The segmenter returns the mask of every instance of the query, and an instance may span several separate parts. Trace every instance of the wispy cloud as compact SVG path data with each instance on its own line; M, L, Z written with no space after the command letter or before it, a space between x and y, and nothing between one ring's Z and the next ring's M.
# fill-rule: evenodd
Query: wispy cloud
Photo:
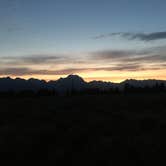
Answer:
M114 66L106 67L99 67L87 68L89 67L81 68L67 68L60 70L39 70L27 68L4 68L0 69L0 75L20 76L31 75L66 75L74 73L82 73L92 71L138 71L145 70L143 71L150 70L154 70L161 69L161 67L157 66L147 68L139 64L135 63L129 63L127 64L118 64Z
M102 60L106 59L106 60L110 59L112 60L116 60L132 57L137 56L144 55L149 53L149 51L141 51L125 50L101 50L93 52L89 53L92 55L92 58Z
M33 70L31 70L27 68L4 68L0 69L0 75L6 75L19 76L28 75L26 74L30 75L33 74Z
M95 60L103 60L109 62L131 62L140 63L144 62L149 63L161 63L165 62L166 64L166 55L163 51L157 50L159 51L147 50L140 51L124 50L117 51L115 50L102 50L104 51L100 51L92 52L91 54L91 58Z
M0 69L0 75L8 75L17 76L32 75L67 75L73 73L80 72L82 72L89 69L81 68L70 68L59 70L40 70L27 68L23 68L19 67L21 68L4 68Z
M124 61L131 62L148 62L151 63L149 62L153 63L157 63L161 62L161 63L165 62L166 64L166 54L165 56L163 55L149 55L151 56L147 56L137 57L125 59Z
M101 39L110 37L117 36L125 38L129 40L134 40L147 41L151 41L163 39L166 39L166 31L162 31L164 32L160 32L144 33L138 33L124 32L112 33L104 34L93 37L93 39Z
M161 50L159 47L158 49L135 50L102 50L86 53L87 57L82 59L79 55L76 59L73 57L55 54L56 55L33 55L18 57L0 57L0 75L24 76L25 75L66 75L74 73L84 73L99 71L144 71L149 70L166 69L166 58L165 49ZM57 66L58 63L58 68ZM43 65L43 70L42 68Z
M18 65L34 65L47 64L47 63L49 64L62 63L63 60L64 62L68 60L68 58L64 56L60 55L50 55L48 54L44 55L36 54L37 55L21 56L16 56L0 57L0 62L1 64Z

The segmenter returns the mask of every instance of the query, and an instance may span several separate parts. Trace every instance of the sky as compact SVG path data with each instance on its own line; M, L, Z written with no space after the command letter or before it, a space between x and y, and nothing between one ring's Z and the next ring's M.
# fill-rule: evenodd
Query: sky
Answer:
M166 15L166 0L0 0L0 77L8 76L13 77L21 77L27 79L33 77L48 80L55 80L60 77L64 77L70 74L77 74L83 77L86 81L99 80L118 82L128 79L159 79L166 80Z

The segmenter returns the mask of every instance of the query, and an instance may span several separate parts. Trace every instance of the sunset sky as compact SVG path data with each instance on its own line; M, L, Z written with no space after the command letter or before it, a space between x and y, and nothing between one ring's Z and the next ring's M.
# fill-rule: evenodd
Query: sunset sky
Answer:
M60 77L64 77L70 74L78 74L88 81L93 80L101 80L119 82L128 79L166 79L166 0L0 0L0 77L8 76L25 78L27 79L31 77L48 80L55 80Z

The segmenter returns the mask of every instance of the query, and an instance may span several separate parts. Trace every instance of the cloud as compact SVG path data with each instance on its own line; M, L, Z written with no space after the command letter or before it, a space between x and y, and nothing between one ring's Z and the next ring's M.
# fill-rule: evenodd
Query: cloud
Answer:
M150 41L155 40L166 39L166 30L165 32L161 32L147 33L138 33L134 34L130 33L122 34L123 37L126 37L132 40L133 39L137 39L143 41Z
M146 50L137 51L129 50L105 50L93 52L91 54L91 59L95 60L93 61L101 60L99 61L104 61L108 63L109 62L117 62L121 63L125 62L144 63L142 62L151 63L162 63L166 62L166 55L164 49L163 51L157 50L148 49Z
M110 59L115 60L127 58L131 57L136 56L144 55L149 53L149 51L141 51L125 50L100 50L102 51L98 51L90 53L92 57L92 58L102 60L108 60Z
M162 62L160 63L166 62L166 55L152 55L148 56L144 56L140 57L129 58L122 61L133 62L144 62L155 63Z
M81 72L86 70L88 69L82 68L83 69L75 68L71 68L59 70L39 70L27 68L4 68L0 69L0 75L8 75L17 76L32 75L67 75L72 73Z
M0 69L0 75L6 75L19 76L28 75L32 75L34 72L35 71L27 68L2 68L4 69Z
M156 69L154 70L160 69L162 68L157 66L151 67L146 67L146 68L141 65L137 63L132 63L124 64L126 63L122 63L113 66L107 67L97 67L87 68L89 67L81 68L67 68L60 70L41 70L26 68L0 68L0 75L17 76L34 75L67 75L75 73L80 73L92 71L134 71L147 70L151 70Z
M143 71L149 70L166 69L166 59L165 50L158 49L132 50L102 50L86 53L88 57L81 59L81 57L75 58L69 55L68 56L60 55L54 54L56 55L34 55L18 57L0 57L0 75L24 76L25 75L66 75L74 73L85 73L99 71L138 71L142 70ZM62 69L58 70L54 64L59 64ZM50 69L42 70L41 68L42 66L46 67L46 66ZM35 65L33 66L30 65Z
M48 55L50 54L42 55L44 54L40 55L36 54L37 55L21 56L16 56L0 57L0 64L13 65L32 65L45 64L49 63L47 64L52 64L65 62L69 59L68 58L62 55Z
M40 56L36 55L32 55L30 56L18 58L16 58L23 62L33 64L40 64L48 62L56 61L62 58L62 57L55 56L41 55L43 56L38 55Z
M0 65L7 66L23 66L36 65L34 66L41 65L39 66L46 65L48 66L53 65L60 65L79 64L86 64L87 62L88 61L84 58L77 57L77 58L72 55L74 54L70 54L70 53L68 54L38 54L22 56L0 56Z
M93 39L101 39L110 37L117 36L125 38L129 40L133 40L137 39L135 40L146 41L151 41L163 39L166 39L166 31L164 31L162 32L145 33L138 33L122 32L114 33L104 34L93 37Z
M123 65L125 64L121 64L111 67L98 68L98 70L111 71L137 71L141 69L141 65L137 64L129 64Z

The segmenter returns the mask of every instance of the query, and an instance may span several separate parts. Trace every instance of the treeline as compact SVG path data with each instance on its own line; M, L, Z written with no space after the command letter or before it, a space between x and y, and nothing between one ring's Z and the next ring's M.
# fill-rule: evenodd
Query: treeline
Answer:
M58 96L58 94L55 90L41 89L37 91L31 90L27 90L15 91L11 90L7 91L0 91L0 95L1 99L3 97L33 97L48 96Z
M110 94L125 94L136 93L140 94L149 93L166 93L166 87L163 82L159 84L157 83L153 86L137 87L127 83L123 86L125 87L116 87L105 90L103 90L99 88L91 88L78 91L74 90L70 90L63 92L57 92L56 90L52 89L41 89L37 91L31 90L27 90L15 91L11 90L3 92L4 91L0 91L0 97L31 97L50 96L61 96L80 95L91 95Z
M124 87L116 87L105 90L103 90L99 88L87 89L79 92L73 91L74 94L95 94L93 95L102 94L123 94L138 93L142 94L149 93L166 93L166 85L165 87L164 83L157 83L153 86L147 86L141 87L137 87L127 83L125 83Z
M166 85L165 87L164 83L157 83L153 86L138 87L135 87L131 85L126 83L124 88L124 92L127 93L159 93L166 92Z

